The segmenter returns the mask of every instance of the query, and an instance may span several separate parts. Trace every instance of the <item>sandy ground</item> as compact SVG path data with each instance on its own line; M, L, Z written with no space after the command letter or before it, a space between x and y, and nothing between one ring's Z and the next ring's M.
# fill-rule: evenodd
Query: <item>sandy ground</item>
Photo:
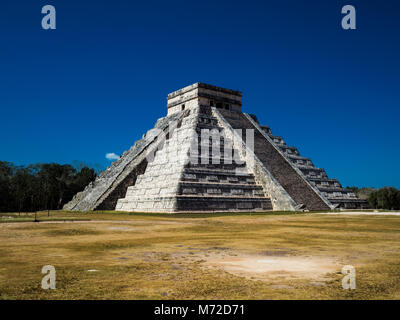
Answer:
M266 281L277 280L283 277L286 279L301 279L319 281L323 282L330 280L329 274L340 272L341 267L336 261L331 258L325 257L295 256L275 256L257 255L235 254L231 255L214 255L207 257L203 257L205 266L221 269L234 275L241 276L250 279L254 279Z
M318 214L337 215L369 215L382 216L386 215L395 216L400 216L400 212L391 212L393 211L385 212L377 212L379 211L372 212L368 212L350 211L344 211L342 212L328 212L318 213Z

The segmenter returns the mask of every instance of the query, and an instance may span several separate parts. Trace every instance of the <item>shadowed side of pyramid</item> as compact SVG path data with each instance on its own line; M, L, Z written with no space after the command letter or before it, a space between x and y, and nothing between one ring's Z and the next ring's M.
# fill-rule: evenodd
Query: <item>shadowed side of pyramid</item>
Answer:
M302 156L296 147L287 146L283 138L282 137L273 135L270 127L260 125L255 116L246 114L246 116L249 120L265 138L267 140L276 147L276 148L289 162L293 166L300 176L308 182L318 194L322 195L330 204L332 208L355 209L364 209L369 208L368 202L366 200L357 198L357 197L352 190L343 188L338 179L333 178L329 178L324 169L322 168L315 167L311 159Z
M226 110L216 110L228 125L235 129L240 129L244 132L243 140L245 140L245 130L252 130L254 133L254 155L264 166L285 190L295 202L297 208L312 210L326 210L339 208L348 209L361 209L368 208L368 203L364 200L358 199L352 190L344 189L337 179L329 179L324 169L315 167L310 159L301 156L297 148L286 145L282 137L274 136L270 128L259 124L256 116L243 113L233 113ZM272 202L276 202L276 198L272 197Z

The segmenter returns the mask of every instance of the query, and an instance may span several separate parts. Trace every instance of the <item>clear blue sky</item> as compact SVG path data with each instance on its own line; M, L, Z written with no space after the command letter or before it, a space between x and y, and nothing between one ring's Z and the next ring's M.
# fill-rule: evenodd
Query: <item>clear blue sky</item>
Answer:
M203 82L243 91L243 111L257 115L262 124L269 125L275 134L283 136L288 144L297 146L302 155L310 157L317 166L325 168L329 176L338 178L344 186L350 185L382 187L389 184L400 188L399 149L400 89L400 1L335 1L316 0L244 1L107 1L3 0L0 5L0 101L1 115L0 138L0 160L23 164L42 162L70 163L75 160L106 166L111 162L104 158L107 152L122 153L154 125L155 121L166 114L166 94L195 82ZM344 31L341 27L341 7L347 4L355 5L357 12L357 29ZM57 13L57 30L41 29L41 7L47 4L55 5Z

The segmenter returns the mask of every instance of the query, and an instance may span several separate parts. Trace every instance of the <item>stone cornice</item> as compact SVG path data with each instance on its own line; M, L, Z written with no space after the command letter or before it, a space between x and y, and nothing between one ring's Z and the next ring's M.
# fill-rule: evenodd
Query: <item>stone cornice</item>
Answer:
M242 97L242 93L239 91L215 86L199 82L168 94L167 99L170 99L198 88L202 88L211 90L215 91L229 94L239 96L237 97Z
M175 106L200 97L204 98L213 99L217 102L222 102L227 103L233 105L237 105L242 106L241 101L231 99L223 97L217 96L210 94L199 92L197 95L189 97L185 99L180 100L172 103L167 104L167 108L170 108Z

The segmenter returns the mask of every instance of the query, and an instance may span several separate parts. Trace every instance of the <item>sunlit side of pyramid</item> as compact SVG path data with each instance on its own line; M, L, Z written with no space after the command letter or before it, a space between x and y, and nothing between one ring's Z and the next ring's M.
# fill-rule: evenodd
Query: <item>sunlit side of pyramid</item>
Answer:
M323 169L315 167L310 159L301 156L297 148L286 145L282 137L273 135L269 127L258 124L256 116L247 114L241 112L241 92L200 83L196 83L167 95L168 115L158 120L154 128L150 130L92 183L63 207L67 210L111 210L139 212L220 212L224 211L309 210L328 210L338 208L367 208L366 201L358 199L352 191L344 189L337 179L330 179Z

